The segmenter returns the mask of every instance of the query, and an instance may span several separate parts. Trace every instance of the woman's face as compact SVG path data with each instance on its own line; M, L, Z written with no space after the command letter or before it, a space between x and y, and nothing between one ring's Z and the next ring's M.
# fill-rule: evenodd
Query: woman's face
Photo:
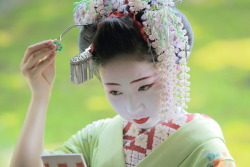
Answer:
M100 72L101 77L105 92L111 105L118 114L128 121L133 123L140 128L145 129L150 128L157 124L161 119L160 93L162 89L162 85L160 83L160 79L156 69L154 63L137 61L135 60L130 60L122 58L117 58L107 63L101 67Z

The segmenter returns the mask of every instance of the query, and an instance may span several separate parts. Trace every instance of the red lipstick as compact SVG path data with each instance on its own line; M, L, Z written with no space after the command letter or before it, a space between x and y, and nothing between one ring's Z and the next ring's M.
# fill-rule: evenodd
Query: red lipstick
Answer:
M149 117L145 117L147 118L143 118L136 120L138 119L133 119L134 122L138 124L142 124L148 121Z

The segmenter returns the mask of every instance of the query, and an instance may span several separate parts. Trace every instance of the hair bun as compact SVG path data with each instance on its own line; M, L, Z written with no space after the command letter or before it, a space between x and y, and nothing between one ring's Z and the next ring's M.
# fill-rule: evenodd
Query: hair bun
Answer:
M177 12L176 15L180 17L181 17L183 25L184 25L184 29L186 29L187 33L186 35L188 36L188 42L190 46L189 52L190 51L191 53L194 41L194 35L191 24L187 18L181 11L174 7L170 7Z
M80 53L85 51L85 49L87 49L93 41L93 39L97 30L97 24L89 24L91 25L86 25L82 26L81 30L80 31L78 41L79 47L79 51Z

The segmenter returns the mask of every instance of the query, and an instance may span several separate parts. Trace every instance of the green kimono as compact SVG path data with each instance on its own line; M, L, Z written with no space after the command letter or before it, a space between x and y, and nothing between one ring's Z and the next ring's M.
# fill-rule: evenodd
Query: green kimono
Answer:
M223 135L219 126L214 120L205 118L194 120L186 124L175 132L165 141L161 144L151 153L136 165L136 167L204 167L234 167L235 165L225 145ZM54 151L46 151L45 154L59 154L82 153L87 163L88 167L125 167L125 162L123 148L123 126L122 124L123 120L119 115L111 119L100 120L89 125L70 138L65 144L59 147Z

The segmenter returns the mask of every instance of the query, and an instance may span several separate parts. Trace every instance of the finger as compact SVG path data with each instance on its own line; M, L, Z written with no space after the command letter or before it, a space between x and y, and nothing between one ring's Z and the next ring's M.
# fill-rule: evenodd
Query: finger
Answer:
M53 51L52 52L50 55L49 54L47 58L49 58L51 56L56 56L57 52L55 50ZM49 64L52 65L55 63L55 57L52 63Z
M43 62L53 51L54 53L54 47L48 47L50 48L45 48L41 50L36 52L30 56L26 63L24 64L23 69L23 70L27 70L31 69L37 65L41 64L39 63L42 59Z
M26 63L28 59L33 53L46 47L50 47L51 46L55 44L53 44L54 40L48 40L46 41L45 41L29 46L25 52L24 57L22 61L22 63Z
M45 40L47 41L43 41L32 45L27 48L25 52L24 62L25 62L27 61L29 56L35 52L41 49L49 46L52 45L52 40Z
M39 66L38 66L35 68L33 70L39 73L39 72L43 72L45 68L46 68L50 65L54 65L53 64L55 61L55 57L56 53L54 50L53 53L49 56L48 57L48 58L40 63Z
M40 62L44 60L53 52L53 48L45 48L31 55L27 61L24 65L23 68L24 70L28 70L33 68L38 65L39 65Z
M54 80L55 72L55 64L56 56L51 63L49 61L48 66L45 67L44 70L42 69L39 70L43 72L41 73L44 78L47 79L48 83L52 84Z
M36 65L40 64L40 63L46 59L51 55L56 55L57 53L55 49L56 47L57 49L57 44L55 48L53 46L52 51L49 55L47 55L41 59L39 59Z

